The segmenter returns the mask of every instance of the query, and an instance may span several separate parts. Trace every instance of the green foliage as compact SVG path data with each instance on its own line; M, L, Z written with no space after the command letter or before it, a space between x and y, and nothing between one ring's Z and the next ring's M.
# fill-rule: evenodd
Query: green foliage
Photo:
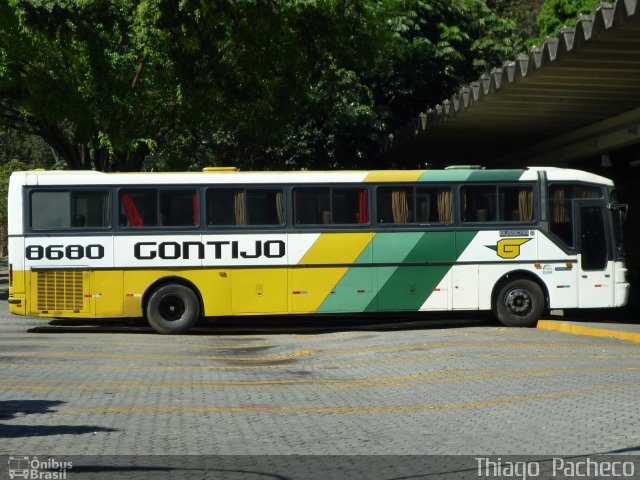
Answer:
M533 39L539 38L539 30L536 19L546 1L542 0L487 0L487 6L499 16L512 20L516 25L515 40L530 46L529 43L533 43Z
M380 135L405 123L409 118L446 97L462 84L476 78L480 73L514 55L521 46L509 40L515 26L492 13L481 0L431 1L414 0L392 1L319 0L315 1L242 2L242 13L235 7L234 14L217 23L212 11L199 10L199 24L189 26L189 50L181 52L193 67L193 78L199 77L203 71L217 71L216 81L197 94L207 97L211 114L197 125L206 142L197 151L209 151L214 164L258 169L283 168L350 168L374 166ZM203 64L198 46L209 44L221 55ZM175 168L174 153L167 149L160 152L160 168Z
M5 225L7 220L7 199L9 180L11 173L15 171L26 170L30 168L28 164L22 161L16 159L12 159L0 164L0 224Z
M161 140L172 128L178 116L176 110L175 81L170 60L154 47L164 34L153 28L153 10L147 1L137 5L124 0L86 0L81 2L44 0L0 0L0 116L6 124L17 130L39 135L65 160L70 168L95 168L107 170L136 168L144 157L153 151L148 139Z
M41 136L71 168L95 168L103 170L136 170L143 166L160 170L195 169L205 165L236 165L244 169L307 168L346 168L374 166L380 135L396 127L488 69L515 55L521 46L513 23L498 16L481 0L220 0L215 2L143 0L135 3L124 0L0 0L0 121L13 129Z
M537 18L537 23L539 28L540 38L542 41L545 36L557 36L558 30L565 26L574 26L577 18L581 14L593 14L597 5L601 2L598 0L546 0L542 9Z
M56 159L51 149L41 138L34 135L25 134L9 128L0 129L0 165L14 159L20 160L34 168L41 168L50 167L55 164Z

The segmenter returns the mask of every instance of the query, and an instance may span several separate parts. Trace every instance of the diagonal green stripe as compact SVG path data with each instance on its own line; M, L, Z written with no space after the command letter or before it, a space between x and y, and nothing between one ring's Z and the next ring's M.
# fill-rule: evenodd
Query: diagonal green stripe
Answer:
M376 269L379 288L378 293L366 310L371 311L374 304L378 310L404 310L415 311L421 307L450 269L449 265L442 266L422 266L380 267ZM405 262L454 262L469 244L477 233L472 231L458 232L424 232L404 259Z
M336 286L316 311L326 313L330 312L371 311L377 311L377 305L376 296L378 292L377 286L381 284L380 278L384 284L397 267L391 267L384 269L372 267L352 267L345 273ZM360 265L373 263L402 263L415 247L423 236L424 232L391 232L387 233L378 233L354 262ZM365 293L359 293L358 290L365 290Z
M347 270L332 291L321 304L316 311L320 313L343 312L363 312L371 302L375 295L374 275L371 267L352 267ZM354 262L355 264L366 265L371 264L373 247L373 239L363 250Z
M354 262L358 265L348 269L332 291L318 308L317 313L342 312L369 312L389 310L415 311L421 307L450 269L451 265L433 266L409 266L365 267L371 263L437 262L454 262L476 236L477 231L434 231L429 232L394 232L377 234Z

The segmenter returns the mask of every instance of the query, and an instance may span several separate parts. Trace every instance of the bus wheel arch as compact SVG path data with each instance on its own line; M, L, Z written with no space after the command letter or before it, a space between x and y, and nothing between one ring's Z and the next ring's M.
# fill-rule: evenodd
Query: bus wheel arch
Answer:
M201 295L197 288L190 282L180 277L165 277L156 281L145 291L142 304L142 313L149 324L156 332L166 334L179 334L184 333L197 323L204 310Z
M545 284L533 273L523 270L519 270L507 273L498 280L494 286L491 299L492 311L495 317L504 325L516 327L534 327L542 314L547 308L549 304L549 295Z

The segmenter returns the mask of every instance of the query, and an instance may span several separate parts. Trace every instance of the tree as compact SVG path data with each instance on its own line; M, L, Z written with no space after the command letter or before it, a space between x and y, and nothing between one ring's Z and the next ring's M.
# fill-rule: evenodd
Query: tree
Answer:
M70 167L109 170L137 170L151 154L157 161L154 168L167 169L197 168L205 163L233 165L253 169L362 167L373 166L380 136L453 92L460 85L515 54L520 46L514 39L514 24L499 17L481 0L236 0L167 2L160 0L142 0L136 4L123 0L0 0L0 121L18 131L41 136Z
M601 2L598 0L546 0L542 9L537 18L537 22L540 32L540 40L543 40L545 36L557 36L559 29L565 26L574 26L577 18L581 14L593 14L597 5Z
M514 21L517 27L515 33L519 41L528 45L536 42L539 36L539 28L536 20L545 2L544 0L487 0L487 4L490 9L500 16Z
M26 163L16 159L12 159L5 162L0 163L0 256L7 256L7 221L8 215L7 206L9 179L12 172L20 170L27 170L30 166Z
M180 117L179 100L171 63L155 46L164 33L153 27L154 13L152 2L143 2L137 5L124 0L88 0L83 2L43 0L0 0L0 116L5 124L18 131L38 135L73 169L94 167L101 170L125 170L138 168L142 161L174 128Z
M198 126L206 139L206 146L198 145L198 151L207 150L217 164L239 166L243 168L349 168L374 166L381 136L452 93L456 88L515 54L521 46L511 40L515 25L492 13L481 0L391 1L318 0L293 2L243 2L244 11L217 23L212 11L200 10L197 21L187 29L197 45L218 45L212 50L224 52L219 58L206 57L208 64L197 53L189 62L197 79L206 71L222 72L211 93L198 93L210 99L210 106L219 101L214 114ZM159 159L176 158L161 151Z
M9 128L0 129L0 165L15 159L21 161L30 168L43 168L52 166L57 162L54 154L50 148L41 138L34 135L25 134Z

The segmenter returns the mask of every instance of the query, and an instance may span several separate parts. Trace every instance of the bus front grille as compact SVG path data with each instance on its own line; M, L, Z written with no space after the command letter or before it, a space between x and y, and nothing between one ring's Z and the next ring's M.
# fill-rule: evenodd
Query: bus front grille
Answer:
M38 310L45 311L63 311L78 312L83 310L84 290L83 271L42 271L37 273Z

